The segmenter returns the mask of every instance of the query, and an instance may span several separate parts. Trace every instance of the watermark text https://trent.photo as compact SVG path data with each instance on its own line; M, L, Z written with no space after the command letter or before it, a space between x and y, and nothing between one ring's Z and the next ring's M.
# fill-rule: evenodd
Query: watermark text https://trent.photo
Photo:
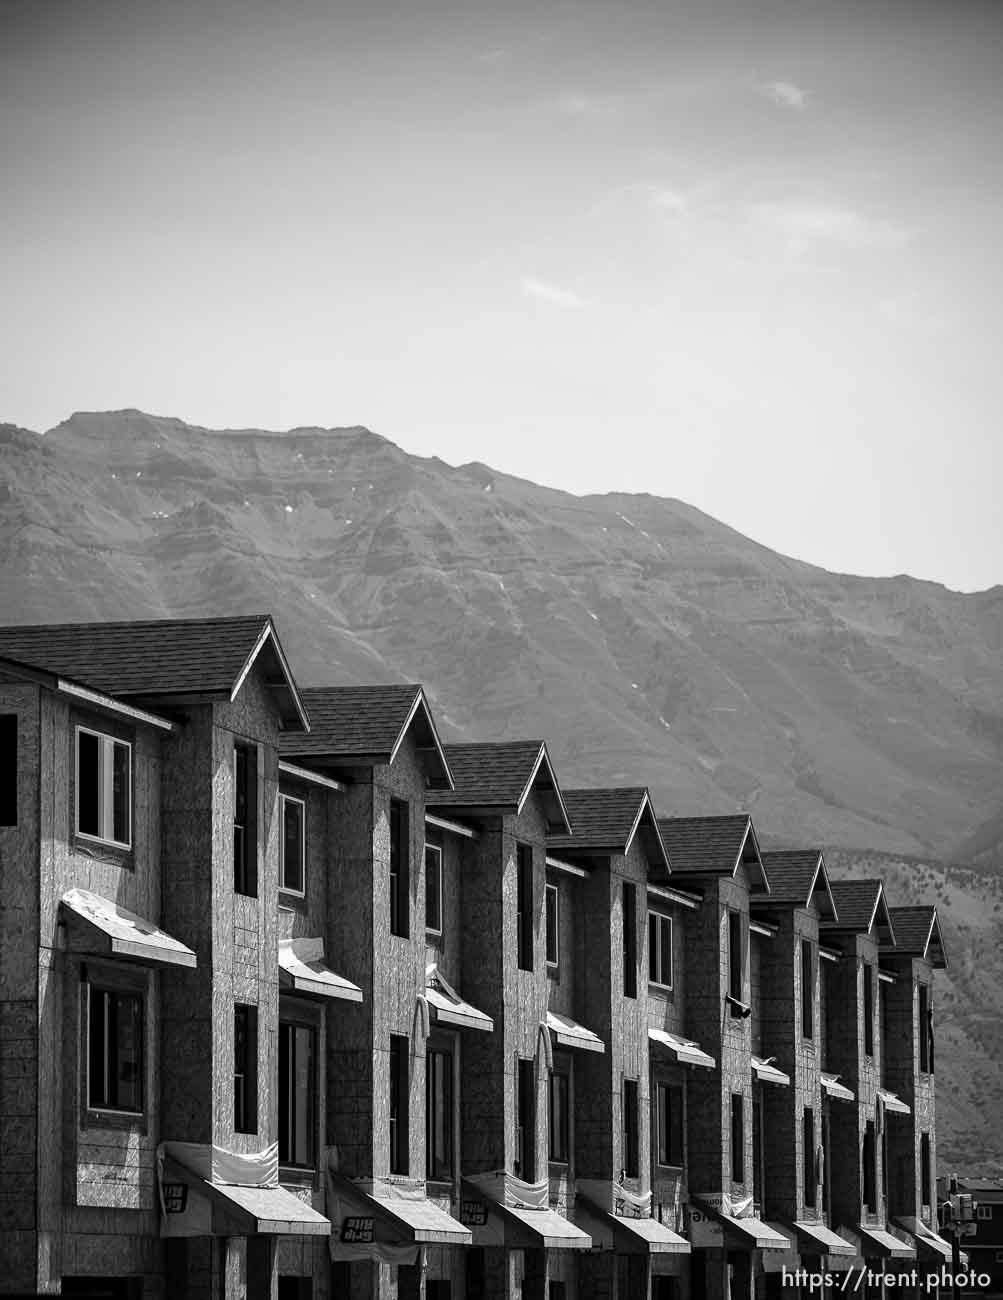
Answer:
M887 1271L864 1266L850 1269L840 1273L816 1271L803 1268L791 1269L784 1267L781 1272L782 1287L805 1288L811 1293L833 1288L836 1292L851 1293L884 1284L887 1288L912 1289L922 1285L926 1290L950 1290L956 1286L960 1290L987 1290L991 1282L990 1275L973 1271L954 1273L948 1266L927 1272L917 1268L898 1271Z

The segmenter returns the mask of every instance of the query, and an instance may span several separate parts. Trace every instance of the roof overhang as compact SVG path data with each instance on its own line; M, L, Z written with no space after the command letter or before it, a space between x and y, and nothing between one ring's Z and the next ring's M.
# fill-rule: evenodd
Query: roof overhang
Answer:
M426 1197L422 1188L413 1190L380 1180L358 1183L329 1171L328 1212L339 1242L350 1244L364 1241L363 1250L350 1252L355 1256L366 1255L365 1244L370 1244L374 1258L379 1258L378 1247L383 1244L393 1247L436 1246L470 1246L471 1231ZM337 1242L332 1238L332 1256L339 1257ZM354 1225L352 1235L346 1234L346 1224Z
M656 1027L649 1027L648 1032L649 1043L656 1047L663 1048L671 1054L678 1064L711 1069L716 1068L716 1061L694 1041Z
M605 1047L601 1039L590 1030L567 1017L555 1012L547 1010L545 1021L552 1043L560 1047L604 1054Z
M336 792L344 792L347 788L345 783L323 774L284 760L280 760L279 765L280 778L284 776L310 784L326 788Z
M757 836L750 815L747 819L746 829L732 871L733 878L737 873L740 866L744 865L750 876L750 891L770 894L770 887ZM754 887L753 882L757 877L759 881L758 889Z
M260 658L267 686L275 694L286 731L310 732L309 719L271 619L267 618L255 644L232 686L230 693L231 702L236 699L249 673Z
M297 938L280 941L278 958L280 990L312 997L362 1003L363 995L361 988L335 972L324 960L324 944L322 938Z
M593 1249L629 1254L689 1254L692 1248L687 1240L651 1216L652 1193L648 1192L642 1195L633 1194L620 1185L602 1180L578 1179L574 1210L575 1219L592 1238Z
M484 1234L483 1243L502 1244L510 1248L530 1248L588 1250L592 1249L592 1238L575 1224L549 1206L549 1190L547 1182L539 1184L527 1184L510 1174L499 1171L493 1174L479 1175L463 1180L463 1204L472 1211L479 1207L495 1221L496 1231ZM474 1229L474 1245L482 1244L480 1231Z
M423 688L419 686L414 700L389 756L389 764L393 763L409 731L414 727L417 750L430 782L438 788L454 789L454 781Z
M567 834L573 834L562 794L547 749L546 742L541 742L541 746L528 779L516 807L516 815L521 814L530 795L535 789L541 794L548 813L548 821L556 833L562 829Z
M63 895L60 902L65 915L68 950L81 954L120 958L154 966L193 968L197 965L196 953L151 922L109 900L85 890L75 888Z
M851 1089L839 1082L839 1075L821 1072L820 1078L822 1090L830 1097L847 1102L854 1102L855 1096Z
M751 1059L751 1066L753 1074L761 1082L784 1086L790 1086L790 1076L773 1064L774 1058L763 1059L753 1055Z
M435 963L426 967L426 982L425 995L432 1022L453 1027L470 1029L486 1032L494 1032L493 1019L464 1000L439 972Z

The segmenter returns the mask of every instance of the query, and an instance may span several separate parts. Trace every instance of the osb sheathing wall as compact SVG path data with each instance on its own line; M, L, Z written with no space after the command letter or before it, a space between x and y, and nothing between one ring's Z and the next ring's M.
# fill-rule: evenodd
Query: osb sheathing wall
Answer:
M821 1093L819 1067L819 1041L818 918L814 907L807 909L785 909L780 912L778 932L762 946L761 982L762 1055L775 1058L776 1066L791 1077L787 1087L764 1083L764 1164L763 1209L765 1218L814 1219L816 1210L805 1210L803 1120L805 1107L813 1111L816 1147L821 1136ZM802 988L801 942L813 945L815 978L809 989ZM812 1037L802 1035L802 1005L805 996L812 1000Z
M877 1130L877 1109L876 1090L880 1082L882 1029L877 974L878 957L876 941L868 935L854 935L846 945L843 957L831 967L828 985L829 1001L827 1027L828 1064L855 1096L855 1102L833 1101L829 1111L832 1159L830 1163L831 1219L834 1224L881 1223L883 1214L866 1212L863 1207L863 1144L867 1121L875 1122L876 1158L876 1188L880 1191L882 1175L881 1144ZM874 1055L864 1053L863 985L865 964L874 967Z
M887 1054L886 1083L911 1109L910 1116L894 1115L888 1116L888 1141L890 1214L923 1217L935 1228L934 1209L937 1200L931 1188L922 1189L921 1141L923 1133L929 1133L932 1187L936 1185L935 1075L920 1069L920 1036L925 1030L919 1018L919 987L926 986L929 1005L933 1009L934 971L925 959L905 958L893 962L895 984L884 985L888 1022L883 1033L883 1048ZM924 1206L930 1211L923 1216Z
M464 936L461 989L465 998L494 1019L494 1033L468 1034L464 1041L461 1111L463 1171L472 1174L500 1169L513 1170L516 1158L516 1072L519 1058L537 1061L537 1119L536 1132L537 1178L543 1177L546 1169L546 1070L539 1065L541 1023L545 1023L548 1000L548 983L545 961L544 895L547 820L538 796L532 793L518 816L509 815L485 824L477 840L465 842L464 879ZM517 923L517 846L520 842L531 846L533 858L533 971L518 970Z
M751 1196L753 1189L752 1145L751 1044L751 1019L732 1016L725 1000L729 986L728 914L731 909L742 914L744 964L742 1001L750 998L749 959L749 892L745 868L740 866L734 878L707 878L701 907L687 915L685 957L688 975L685 1013L687 1034L718 1060L717 1070L691 1070L688 1077L687 1106L688 1128L688 1174L690 1191L697 1194L732 1193ZM743 1134L745 1141L745 1183L732 1183L731 1138L731 1094L743 1095Z
M66 950L66 934L58 908L62 895L73 887L85 888L157 922L160 918L160 844L159 840L161 737L154 729L79 706L44 690L39 697L36 784L38 813L37 930L34 934L38 1005L37 1148L37 1288L57 1290L61 1274L107 1272L113 1265L120 1273L151 1274L158 1270L160 1259L153 1177L157 1130L158 1045L156 1031L157 975L138 966L108 961L90 961ZM87 1111L83 1054L85 970L111 986L124 980L145 998L146 1021L144 1114L140 1117L114 1117ZM75 834L76 725L83 725L132 744L131 848L124 850L82 839Z
M17 826L0 828L0 1292L35 1289L38 1251L36 1196L39 1187L37 1170L39 1057L37 1035L39 1020L39 919L38 912L39 870L39 687L0 682L0 712L18 715Z

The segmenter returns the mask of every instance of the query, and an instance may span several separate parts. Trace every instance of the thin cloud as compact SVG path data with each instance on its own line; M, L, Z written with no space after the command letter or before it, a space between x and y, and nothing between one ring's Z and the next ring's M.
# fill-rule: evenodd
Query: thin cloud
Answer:
M804 89L789 81L778 80L761 84L759 88L775 105L782 108L800 110L806 106L808 94Z
M907 238L906 232L893 224L845 207L804 202L755 204L749 213L756 222L771 228L787 238L793 251L803 251L814 245L826 243L853 249L888 249L900 246Z
M532 298L566 309L576 309L584 306L584 300L574 292L569 290L532 277L523 277L521 284L522 292Z
M677 191L667 188L656 188L650 193L649 200L650 206L657 211L672 214L682 213L688 209L689 203L685 196Z

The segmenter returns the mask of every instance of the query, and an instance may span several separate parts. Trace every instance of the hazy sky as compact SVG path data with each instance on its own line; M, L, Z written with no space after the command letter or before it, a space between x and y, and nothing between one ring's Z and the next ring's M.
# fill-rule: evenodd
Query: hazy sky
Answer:
M1003 261L1000 257L1003 117L1003 3L868 0L533 3L426 0L360 3L0 0L0 295L0 418L44 430L76 410L133 406L211 426L367 425L413 451L458 463L473 460L577 492L617 489L681 497L772 547L841 571L917 574L968 590L1003 581L998 415L1003 407Z

